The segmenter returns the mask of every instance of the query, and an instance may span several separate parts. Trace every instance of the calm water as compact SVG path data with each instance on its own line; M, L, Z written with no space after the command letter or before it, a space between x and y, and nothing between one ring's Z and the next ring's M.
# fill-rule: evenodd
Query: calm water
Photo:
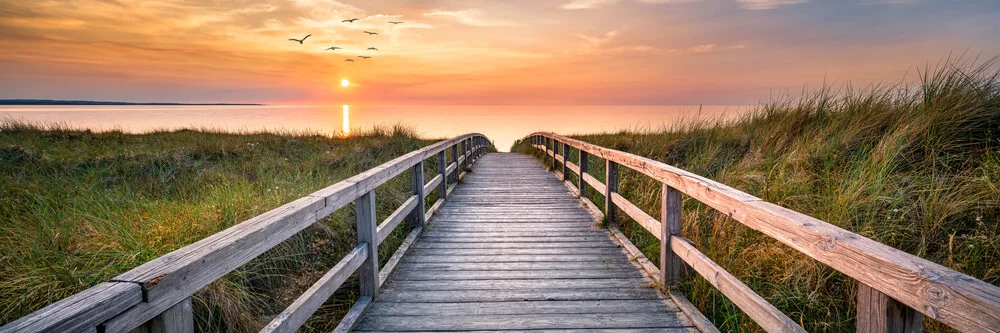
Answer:
M15 106L0 106L0 120L9 118L46 123L56 122L78 128L87 128L99 131L116 129L131 132L185 128L207 128L231 131L252 130L308 130L336 136L377 125L405 124L414 128L424 137L442 138L470 132L480 132L493 139L500 150L507 150L515 140L535 131L549 131L563 134L605 132L627 129L658 129L686 118L701 117L731 118L749 109L741 106L704 106L699 110L699 106L412 106L317 105L313 106Z

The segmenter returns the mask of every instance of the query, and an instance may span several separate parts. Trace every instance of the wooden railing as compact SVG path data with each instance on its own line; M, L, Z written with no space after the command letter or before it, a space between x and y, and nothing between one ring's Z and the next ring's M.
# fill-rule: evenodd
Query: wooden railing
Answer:
M800 326L702 253L680 235L683 193L752 228L781 242L858 281L857 327L859 332L918 332L922 330L922 314L964 332L1000 332L1000 288L943 266L858 235L825 222L765 201L725 185L678 168L650 159L554 134L539 132L522 139L549 156L557 173L561 170L563 181L571 171L579 175L578 184L569 184L576 188L582 200L596 209L587 196L587 185L605 196L604 214L613 222L619 210L630 217L660 240L660 264L659 269L647 259L609 222L613 234L622 241L648 273L665 286L679 280L682 262L690 266L768 332L804 332ZM617 193L619 165L627 167L662 183L661 219L653 218ZM588 155L605 159L606 185L588 174ZM569 157L570 148L578 149L579 165L572 163Z
M345 332L352 328L415 238L422 232L424 223L441 205L464 174L464 170L493 144L482 134L467 134L419 149L304 197L281 206L146 263L115 278L57 302L0 328L0 332L128 332L132 331L169 332L194 332L190 297L197 291L353 201L357 222L357 246L264 328L261 332L294 332L357 270L361 295L334 331ZM413 173L413 195L380 224L376 222L374 189L407 170ZM380 272L378 265L378 245L407 217L415 227ZM424 161L437 155L438 173L428 182L424 182ZM439 189L439 199L425 212L425 194ZM450 147L451 162L446 165L446 154Z

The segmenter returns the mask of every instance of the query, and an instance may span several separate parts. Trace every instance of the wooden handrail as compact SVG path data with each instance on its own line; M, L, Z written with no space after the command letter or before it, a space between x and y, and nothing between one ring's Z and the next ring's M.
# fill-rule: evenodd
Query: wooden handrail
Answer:
M358 214L359 245L270 324L264 331L295 331L345 279L357 270L369 270L365 276L359 275L363 294L353 308L365 308L379 288L381 273L390 274L393 266L379 272L377 268L377 245L407 216L422 213L425 200L426 185L441 186L441 198L422 216L414 216L416 224L411 236L420 232L424 220L434 213L446 196L450 176L458 164L468 165L483 154L483 148L492 147L492 142L481 134L471 133L436 143L401 156L347 179L281 206L143 264L112 279L54 303L40 310L0 327L0 333L15 332L79 332L101 330L107 333L131 331L181 304L187 304L186 311L190 315L190 303L185 303L195 292L348 204L360 200L355 209L368 210ZM377 229L374 218L374 189L408 170L413 170L415 179L423 180L423 161L436 156L441 166L441 174L433 178L430 184L414 184L414 194ZM337 330L350 330L357 318L350 312ZM444 169L444 152L452 148L452 167ZM191 332L194 326L176 328L183 332ZM463 149L461 158L457 157L459 147ZM456 172L455 179L461 176Z
M906 306L959 330L969 332L1000 332L1000 288L930 261L907 253L848 231L823 221L776 205L712 180L655 160L546 132L538 132L525 137L533 146L551 156L554 162L565 159L549 148L563 144L607 161L609 166L622 165L650 177L727 215L749 227L765 234L855 279L865 286L873 289ZM604 190L613 198L604 201L614 204L608 208L613 212L615 205L638 221L649 221L649 217L615 192ZM652 223L643 223L644 227L663 242L671 243L669 247L676 252L697 250L692 247L680 246L661 234ZM605 185L585 174L583 180L594 189ZM685 254L687 260L700 256Z

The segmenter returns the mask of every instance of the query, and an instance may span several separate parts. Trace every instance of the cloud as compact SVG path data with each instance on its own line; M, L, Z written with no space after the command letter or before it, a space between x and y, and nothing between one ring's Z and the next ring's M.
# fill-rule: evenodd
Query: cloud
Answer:
M592 9L607 4L611 4L617 2L617 0L573 0L558 7L565 10L569 10Z
M808 2L808 0L736 0L740 4L742 8L750 10L759 10L770 9L775 8L780 6L798 4Z
M861 0L859 4L866 5L889 5L908 4L912 4L925 2L922 0Z
M702 44L704 45L699 45L691 47L688 50L695 53L706 53L711 52L716 48L716 44Z
M596 47L611 41L618 35L618 31L610 31L600 36L591 36L579 34L576 36L586 41L593 46Z
M441 10L425 13L424 16L431 17L444 17L451 18L462 24L479 27L511 26L515 26L516 24L512 22L488 18L480 9L466 9L455 11Z

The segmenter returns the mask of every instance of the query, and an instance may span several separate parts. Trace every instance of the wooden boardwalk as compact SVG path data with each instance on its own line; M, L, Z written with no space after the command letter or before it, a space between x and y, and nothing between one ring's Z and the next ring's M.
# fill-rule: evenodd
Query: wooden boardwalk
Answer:
M483 156L434 217L406 255L355 329L361 331L471 331L526 330L636 332L695 332L690 319L669 298L665 299L653 286L653 282L635 266L606 230L594 227L597 221L561 181L532 156L506 153L494 153Z

